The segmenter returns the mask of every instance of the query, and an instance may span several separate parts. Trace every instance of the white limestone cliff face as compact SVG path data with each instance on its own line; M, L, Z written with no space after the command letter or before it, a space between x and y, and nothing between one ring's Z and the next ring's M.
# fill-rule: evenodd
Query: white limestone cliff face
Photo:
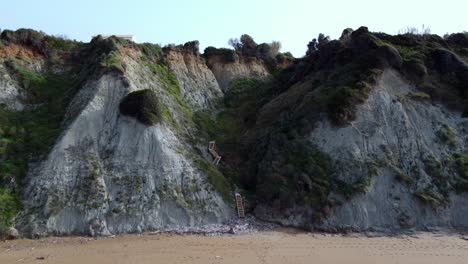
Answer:
M223 93L220 88L213 73L204 62L202 62L198 54L179 51L170 51L167 56L168 63L170 68L177 78L181 91L182 95L193 108L200 109L210 107L214 107L222 97Z
M215 56L208 58L207 63L216 78L220 88L225 92L229 91L229 86L231 81L242 78L254 78L262 80L269 79L270 75L264 63L254 58L239 58L237 57L235 61L231 62L227 62L218 56Z
M335 166L335 176L344 181L353 182L363 177L371 177L371 182L364 192L355 196L349 200L331 196L343 204L333 208L320 227L328 230L351 229L355 230L412 228L421 229L429 229L438 227L455 228L468 228L468 194L450 192L447 203L437 206L426 204L413 194L426 190L437 192L436 184L427 165L428 160L434 160L442 164L441 176L449 182L456 177L452 155L466 150L468 131L468 118L462 118L460 113L450 111L445 106L425 100L415 100L413 94L418 92L393 70L386 70L370 96L364 104L357 106L356 119L347 126L339 128L334 127L325 119L321 121L311 135L311 142L333 158ZM448 128L451 132L450 144L441 140L439 134ZM406 184L396 179L399 172L411 178L412 184Z
M20 93L21 89L20 85L16 82L8 72L5 65L2 63L0 63L0 76L1 74L0 83L0 105L5 105L8 109L15 110L20 110L23 108L22 97Z
M45 161L32 167L28 176L28 181L24 195L24 209L21 226L24 231L32 235L63 234L84 234L101 235L159 229L196 226L227 221L233 214L233 207L226 203L207 181L204 172L200 171L187 156L192 147L188 145L164 122L151 126L146 126L132 118L120 115L119 104L122 98L130 92L142 89L152 89L168 107L171 114L178 120L174 99L169 96L156 76L148 69L129 58L125 58L126 72L124 77L114 73L107 73L95 80L88 81L76 96L69 108L68 125ZM194 100L195 104L202 103Z

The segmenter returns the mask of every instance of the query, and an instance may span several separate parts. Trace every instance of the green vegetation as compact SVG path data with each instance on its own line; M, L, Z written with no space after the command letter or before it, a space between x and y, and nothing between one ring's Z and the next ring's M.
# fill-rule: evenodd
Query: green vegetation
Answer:
M451 146L455 146L457 142L456 141L456 137L455 133L451 127L450 127L446 124L441 124L441 125L438 131L436 131L436 135L441 142L447 144Z
M215 166L204 159L200 158L195 160L195 163L200 171L204 172L208 176L207 180L214 188L218 193L220 193L225 201L230 201L232 197L232 189L229 183L226 179L221 173Z
M438 195L433 192L433 191L429 189L425 189L425 190L414 193L414 195L422 201L426 203L430 204L434 206L437 206L443 203L444 201L444 199Z
M454 155L458 173L461 178L468 180L468 154L466 153L458 153Z
M15 62L11 62L12 67L17 73L22 82L27 94L25 102L36 107L34 107L18 112L10 111L3 107L0 107L0 187L3 197L11 196L11 199L4 199L0 200L0 207L5 208L9 208L9 213L2 214L7 218L4 223L11 222L11 218L19 206L11 206L12 200L16 200L18 193L28 169L28 164L32 159L37 160L42 158L49 150L61 132L61 123L65 113L65 109L71 97L75 83L72 76L66 75L57 75L50 73L42 75L29 71L19 66ZM11 187L7 187L12 178L16 183L16 188ZM1 204L7 200L8 204Z
M101 65L109 69L114 70L118 72L123 73L125 72L125 65L122 60L118 52L118 51L113 50L101 61Z
M179 84L175 75L169 68L168 66L161 64L151 64L151 70L158 76L159 80L164 86L166 91L176 102L180 108L180 110L184 113L185 117L190 120L193 114L191 107L189 106L183 98L180 89Z
M144 57L144 58L149 57L147 58L157 59L162 55L163 51L160 45L156 44L148 43L143 43L138 45L141 50L145 56Z
M424 92L413 92L415 93L410 93L410 97L413 99L422 101L426 100L430 100L431 98L432 97L428 94Z
M395 178L400 182L404 184L410 185L411 184L414 182L413 178L412 178L408 175L399 169L398 168L395 172Z
M130 116L135 118L142 123L148 126L151 126L161 121L162 113L161 107L157 95L152 90L146 89L129 93L128 95L123 98L119 106L120 112L124 115Z
M358 193L364 193L371 182L371 179L370 174L369 176L361 178L355 182L353 183L346 183L342 181L338 180L334 180L337 192L342 194L348 199Z
M13 224L13 220L17 213L19 208L19 203L15 194L10 191L6 189L0 188L0 235L9 227Z

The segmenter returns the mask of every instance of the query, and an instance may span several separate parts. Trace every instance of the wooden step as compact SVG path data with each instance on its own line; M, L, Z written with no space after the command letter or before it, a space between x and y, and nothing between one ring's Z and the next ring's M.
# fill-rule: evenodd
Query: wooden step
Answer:
M218 165L221 159L221 156L216 152L215 147L215 141L210 141L208 144L208 151L211 155L213 158L213 164Z
M244 206L242 197L239 193L235 193L236 203L236 205L238 213L238 217L240 218L244 218L245 216Z

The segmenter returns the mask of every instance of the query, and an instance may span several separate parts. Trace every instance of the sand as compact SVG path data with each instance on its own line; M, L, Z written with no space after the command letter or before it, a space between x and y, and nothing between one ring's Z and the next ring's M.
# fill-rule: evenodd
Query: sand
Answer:
M12 241L0 242L0 263L83 263L87 264L96 263L230 263L240 264L261 263L292 263L296 264L305 263L309 264L332 263L360 264L373 263L384 264L389 263L436 263L440 264L461 263L468 264L468 242L457 235L423 233L412 236L384 237L367 237L360 235L345 236L296 232L281 230L242 235L224 236L174 235L163 234L153 235L126 235L113 238L99 239L80 237L69 237L61 238L53 237L37 240L29 240L25 239Z

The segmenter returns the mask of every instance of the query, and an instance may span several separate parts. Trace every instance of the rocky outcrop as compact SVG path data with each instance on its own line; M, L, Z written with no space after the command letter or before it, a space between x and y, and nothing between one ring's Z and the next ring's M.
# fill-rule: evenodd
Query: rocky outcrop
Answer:
M269 79L270 75L265 64L261 61L253 57L247 57L239 56L234 54L232 60L227 60L224 55L208 55L206 58L208 67L210 68L217 80L221 89L225 92L229 90L231 81L242 78L253 78L263 80Z
M93 80L89 80L80 90L71 104L70 111L75 112L80 109L53 148L46 160L31 169L28 175L28 183L25 192L23 220L21 227L26 233L34 235L57 234L82 234L101 235L178 227L182 226L187 227L226 221L233 213L232 207L226 203L207 181L205 172L200 170L188 156L192 154L192 147L186 143L168 122L148 126L131 117L120 114L119 105L123 97L130 92L145 89L153 91L169 109L167 114L174 115L174 120L182 119L176 111L177 102L170 95L160 80L159 76L130 57L123 57L126 71L124 76L111 71Z
M177 46L162 47L152 44L139 44L113 37L105 40L98 37L88 44L69 42L28 30L4 31L0 41L0 103L6 106L0 113L0 154L0 189L12 199L22 194L22 211L15 220L19 231L31 236L80 234L99 235L156 230L197 230L204 225L217 225L235 216L232 195L233 188L248 190L247 208L260 218L291 226L331 231L457 228L468 228L468 179L466 87L468 67L463 52L466 36L454 35L445 40L437 36L389 35L371 32L362 27L355 31L347 29L340 40L331 40L323 35L310 43L307 55L297 60L286 54L275 54L273 46L265 43L258 45L246 34L234 45L235 50L207 48L201 56L196 41ZM205 144L215 139L222 159L218 168L212 164ZM11 225L16 211L11 210L7 225Z
M348 201L342 197L332 196L339 205L331 210L330 215L320 227L329 230L337 230L350 229L355 230L408 228L427 229L439 227L454 228L468 228L468 195L452 193L446 197L446 202L434 204L417 196L426 192L442 196L443 188L436 177L441 177L453 186L458 176L453 161L453 154L466 151L468 119L461 117L461 113L451 111L439 104L433 104L427 100L415 100L411 95L417 92L413 86L407 84L398 73L392 70L386 70L366 102L358 107L355 120L345 127L337 128L325 120L320 122L311 135L311 141L331 157L336 165L335 174L339 179L349 182L355 182L364 177L370 177L370 185L360 194ZM442 164L440 175L435 176L428 162L433 161ZM450 142L441 138L442 130L450 130Z
M0 81L0 105L5 105L8 109L17 110L21 110L23 107L21 92L21 86L13 78L9 73L4 63L0 63L0 72L1 76Z
M197 51L183 49L181 50L174 49L176 50L170 50L167 54L167 58L169 66L177 78L181 91L182 95L187 101L192 106L196 109L213 108L223 95L223 94L213 73L201 59Z
M20 76L14 75L14 70L15 64L19 65L23 68L33 72L42 72L45 64L43 56L29 47L12 43L4 44L0 41L0 105L4 105L9 109L18 111L23 109L24 105L25 95L24 87L29 84L23 84Z

